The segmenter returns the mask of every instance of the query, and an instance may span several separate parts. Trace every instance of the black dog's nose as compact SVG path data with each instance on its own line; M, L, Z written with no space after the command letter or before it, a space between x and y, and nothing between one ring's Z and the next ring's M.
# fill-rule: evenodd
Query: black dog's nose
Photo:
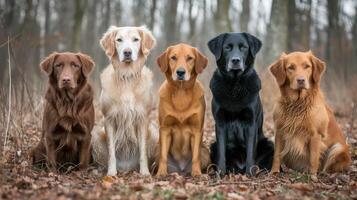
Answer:
M183 77L184 76L186 72L184 68L178 68L176 71L177 76L179 77Z
M132 53L133 52L129 49L125 49L124 52L123 52L125 57L131 57Z
M299 85L303 85L305 82L305 78L303 77L298 77L297 80L297 82Z
M241 59L237 57L233 57L231 60L232 63L235 64L239 64Z

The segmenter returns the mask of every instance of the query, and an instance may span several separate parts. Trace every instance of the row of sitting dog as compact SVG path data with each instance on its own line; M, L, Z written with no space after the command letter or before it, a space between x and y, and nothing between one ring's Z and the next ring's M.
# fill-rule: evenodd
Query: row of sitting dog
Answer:
M45 97L46 101L43 119L43 132L41 140L31 153L34 165L46 166L53 170L62 170L70 166L81 169L86 168L93 161L107 169L107 175L114 176L118 171L129 171L136 170L145 176L155 172L157 176L165 176L173 172L185 175L199 176L212 163L219 174L224 175L231 172L254 175L257 168L279 172L282 164L297 170L310 172L315 175L318 170L327 171L342 171L347 169L351 162L348 146L331 110L325 102L319 83L326 65L310 52L295 52L283 55L269 67L280 88L281 96L274 111L275 133L275 144L263 135L263 109L259 94L261 82L254 68L254 60L262 45L259 39L247 33L223 33L208 42L208 47L215 57L217 66L210 83L212 94L212 112L215 122L216 141L208 148L202 144L204 122L206 105L203 86L196 78L207 66L208 60L198 49L186 44L178 44L167 48L157 59L157 64L166 78L159 90L158 124L149 117L153 102L153 74L145 64L147 58L156 43L152 33L144 27L119 27L111 26L99 42L110 62L100 76L102 89L99 102L104 117L102 121L96 123L93 102L93 91L87 79L94 66L93 60L88 56L81 53L52 53L39 65L49 78L49 86Z

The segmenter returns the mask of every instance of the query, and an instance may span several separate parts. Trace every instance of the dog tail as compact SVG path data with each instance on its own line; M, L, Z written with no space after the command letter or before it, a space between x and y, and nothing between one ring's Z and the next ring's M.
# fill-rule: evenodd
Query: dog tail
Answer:
M91 133L92 135L91 139L92 153L92 157L94 162L103 167L106 167L107 165L107 158L108 154L107 143L107 135L102 125L95 125Z
M202 144L200 155L201 155L201 169L204 171L206 171L208 167L211 163L210 154L209 148L204 144Z
M337 172L341 171L345 171L350 166L351 162L351 158L349 152L349 145L347 144L343 144L345 145L338 143L335 144L327 150L327 156L323 170L324 172L329 171Z

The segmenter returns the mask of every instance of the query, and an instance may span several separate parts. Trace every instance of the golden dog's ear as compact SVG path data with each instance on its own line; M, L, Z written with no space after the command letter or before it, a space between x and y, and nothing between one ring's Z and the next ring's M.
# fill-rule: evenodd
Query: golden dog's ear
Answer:
M165 73L167 71L168 67L168 55L170 48L170 47L166 49L163 53L158 56L156 61L162 72Z
M102 48L105 52L107 56L111 59L115 55L116 51L115 44L115 39L117 31L117 27L113 26L111 26L103 36L100 40L100 44Z
M52 53L48 56L40 63L40 67L42 70L43 71L48 75L50 75L52 73L53 69L53 65L55 60L58 55L58 52L54 52Z
M319 83L320 80L322 75L325 70L326 66L325 67L325 62L321 61L320 59L315 56L314 55L311 50L307 52L309 54L312 64L312 76L313 80L315 83Z
M148 56L152 48L153 49L155 47L156 43L156 41L151 31L146 28L145 26L141 26L140 28L139 26L139 33L141 37L141 51L144 56Z
M81 53L77 53L76 55L81 62L82 64L82 72L85 77L87 77L93 69L93 68L95 64L91 57L85 54Z
M286 80L286 72L284 66L284 57L287 55L284 53L282 53L279 58L279 59L269 66L270 71L276 79L277 82L279 86L283 86Z
M195 49L196 58L195 63L195 70L197 74L202 73L203 71L206 67L208 63L208 61L207 57L202 54L197 48L193 48Z

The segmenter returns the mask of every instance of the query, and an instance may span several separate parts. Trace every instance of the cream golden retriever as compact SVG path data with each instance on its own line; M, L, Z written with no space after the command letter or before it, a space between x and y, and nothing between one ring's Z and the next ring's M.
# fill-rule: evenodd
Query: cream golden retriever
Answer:
M119 27L111 26L100 41L101 48L103 48L111 63L102 73L100 78L102 89L100 97L100 103L102 112L104 116L104 126L99 126L95 127L92 133L93 157L95 161L108 169L107 175L112 176L117 175L117 170L124 171L140 170L140 174L149 175L148 163L154 162L158 136L158 131L149 131L150 124L148 115L150 113L152 101L152 72L145 65L146 58L156 43L152 33L144 27Z

